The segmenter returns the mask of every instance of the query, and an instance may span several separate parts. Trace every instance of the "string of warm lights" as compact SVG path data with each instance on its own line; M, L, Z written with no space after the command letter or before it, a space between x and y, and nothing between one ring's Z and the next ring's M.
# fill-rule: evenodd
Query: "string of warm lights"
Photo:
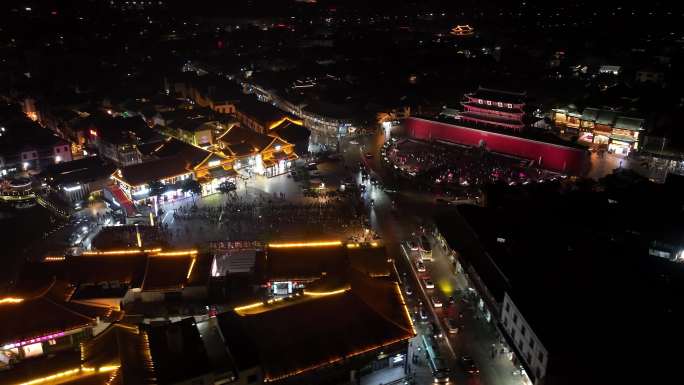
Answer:
M329 241L307 242L283 243L270 243L268 246L271 248L286 248L309 247L316 247L337 246L341 246L343 242L339 241Z
M352 288L348 287L347 287L342 289L332 291L322 292L315 292L303 290L305 295L314 296L327 296L345 293L346 292Z
M7 297L0 299L0 304L14 304L23 302L25 300L22 298L10 297Z
M98 368L81 366L81 367L70 369L52 374L50 375L33 379L26 382L19 383L18 385L35 385L45 383L56 383L66 377L83 376L83 377L98 373L105 373L115 371L119 369L120 365L108 365L106 366L102 366Z
M186 279L189 279L191 275L196 262L196 258L193 258L189 267L186 277Z

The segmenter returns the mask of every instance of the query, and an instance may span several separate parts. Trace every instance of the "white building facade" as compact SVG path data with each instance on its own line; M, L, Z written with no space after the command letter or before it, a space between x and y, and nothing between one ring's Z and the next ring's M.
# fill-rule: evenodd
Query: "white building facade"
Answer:
M508 293L505 293L501 311L501 324L503 328L519 353L518 358L524 361L527 367L531 369L531 374L535 379L535 383L541 383L546 374L546 370L548 361L548 352L512 300Z

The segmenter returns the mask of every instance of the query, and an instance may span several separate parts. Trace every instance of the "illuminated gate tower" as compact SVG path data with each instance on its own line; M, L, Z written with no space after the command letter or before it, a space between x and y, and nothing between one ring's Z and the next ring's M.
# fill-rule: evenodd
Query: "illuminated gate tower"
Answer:
M492 128L497 129L512 130L517 132L522 131L525 125L523 122L526 93L518 93L485 88L480 87L473 93L465 94L465 99L462 103L464 111L459 114L460 120L471 123L477 128Z

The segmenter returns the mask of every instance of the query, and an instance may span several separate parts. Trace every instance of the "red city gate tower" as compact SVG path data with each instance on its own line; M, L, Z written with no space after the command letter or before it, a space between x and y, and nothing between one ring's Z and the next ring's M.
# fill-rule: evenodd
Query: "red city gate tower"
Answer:
M451 121L438 121L411 117L405 121L411 137L426 141L441 140L464 145L484 147L491 151L534 161L544 169L575 175L581 175L587 170L589 157L586 149L564 141L552 135L534 134L525 130L526 126L524 122L526 94L495 90L480 87L477 91L465 95L465 99L462 103L464 110L453 116Z

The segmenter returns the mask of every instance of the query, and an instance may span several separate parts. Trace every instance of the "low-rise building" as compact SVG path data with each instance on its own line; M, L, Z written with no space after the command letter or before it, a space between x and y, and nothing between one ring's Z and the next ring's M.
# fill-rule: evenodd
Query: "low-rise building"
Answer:
M261 253L257 253L255 267L255 273L259 282L268 287L271 295L290 295L299 290L303 290L310 284L323 278L328 274L345 271L350 268L373 278L390 277L392 270L392 265L387 255L385 247L376 243L350 243L346 244L340 241L326 241L328 242L294 243L272 243Z
M48 166L41 175L42 180L59 193L64 200L73 204L87 199L89 195L93 194L100 195L105 188L111 183L111 175L115 169L114 165L105 161L98 156L91 156L68 162L63 162Z
M0 174L5 175L29 171L36 174L51 164L72 161L71 147L68 142L60 138L49 130L42 127L22 114L18 109L11 106L3 106L0 112Z
M626 155L633 150L638 150L642 132L644 131L644 119L620 115L619 111L593 108L588 107L581 111L572 106L565 108L552 109L552 120L559 127L577 131L579 135L579 141L604 147L608 150L617 154Z
M122 314L117 307L85 304L72 300L70 287L64 282L50 278L42 284L32 284L25 288L17 288L0 299L0 322L3 326L0 333L0 383L15 383L7 380L12 377L13 370L5 371L1 369L12 369L16 366L22 366L23 361L76 350L80 343L97 335L109 324L120 319Z
M266 134L286 119L297 120L289 117L287 113L269 103L259 101L253 97L244 97L236 107L235 115L240 123L244 126L258 133Z
M219 151L224 156L232 160L233 170L242 170L270 177L286 173L293 165L293 161L297 159L297 155L294 150L294 145L287 142L279 137L256 132L242 126L232 126L223 134L217 138L217 144L214 150Z
M87 132L89 136L89 141L97 150L99 155L109 160L119 166L127 166L141 163L144 159L144 155L139 148L146 144L162 143L163 137L150 128L144 120L139 116L127 118L121 117L97 116L88 120L87 127Z
M207 195L216 192L218 187L221 183L234 178L232 160L218 153L208 151L173 138L168 138L150 153L151 160L144 163L126 166L119 169L111 176L128 198L133 201L143 201L154 196L165 201L181 197L189 196L193 193L183 190L185 180L197 180L202 186L202 194ZM162 186L164 191L151 191L151 184L159 182Z

